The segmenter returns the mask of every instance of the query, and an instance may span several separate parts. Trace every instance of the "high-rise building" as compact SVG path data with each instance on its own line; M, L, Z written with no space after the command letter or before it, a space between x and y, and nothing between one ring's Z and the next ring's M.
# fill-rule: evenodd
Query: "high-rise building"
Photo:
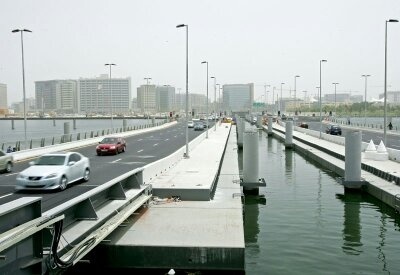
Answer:
M236 112L251 112L253 104L254 96L254 86L253 82L248 84L227 84L223 85L223 97L222 95L223 100L222 104L225 111Z
M160 112L169 112L174 111L175 107L175 89L174 87L167 85L163 85L165 86L157 86L156 89L156 93L157 111Z
M131 78L114 78L110 79L106 73L96 78L81 78L78 80L79 102L79 106L80 112L84 112L88 114L96 113L109 114L113 113L120 114L131 113Z
M7 85L5 84L0 83L0 109L8 109L7 96Z
M76 80L50 80L46 81L35 81L35 87L36 109L39 111L52 111L60 113L75 113L79 111L78 105L77 82Z
M156 85L141 85L141 86L137 88L137 101L138 107L140 110L142 114L153 114L157 112L157 102L156 89Z

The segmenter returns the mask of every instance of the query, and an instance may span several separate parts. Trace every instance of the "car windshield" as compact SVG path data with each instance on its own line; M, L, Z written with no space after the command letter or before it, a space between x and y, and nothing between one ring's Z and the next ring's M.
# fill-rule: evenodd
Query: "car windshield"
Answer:
M105 138L99 143L104 144L113 144L117 143L117 139L115 138Z
M50 156L51 155L47 156L43 156L36 160L35 165L64 165L65 160L66 156L58 156L60 155L54 156Z

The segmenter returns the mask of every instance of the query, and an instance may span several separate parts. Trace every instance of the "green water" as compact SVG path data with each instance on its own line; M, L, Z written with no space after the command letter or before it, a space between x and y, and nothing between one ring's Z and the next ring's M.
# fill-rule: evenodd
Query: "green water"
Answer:
M245 211L246 274L400 274L400 218L398 213L367 194L353 193L345 193L335 174L314 162L310 162L294 151L286 150L282 143L261 133L259 137L259 173L267 182L267 187L261 190L261 196L246 196Z

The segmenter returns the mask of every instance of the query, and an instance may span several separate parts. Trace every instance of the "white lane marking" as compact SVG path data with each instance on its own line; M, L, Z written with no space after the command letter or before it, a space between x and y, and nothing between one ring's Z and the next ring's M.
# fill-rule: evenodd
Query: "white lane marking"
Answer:
M396 145L392 145L392 147L396 147L400 148L400 146Z
M176 138L178 136L176 135L173 137Z
M164 141L168 141L169 139L168 138Z
M122 159L118 159L116 160L111 162L111 163L115 163L121 160Z
M144 139L138 139L138 141L142 141Z
M158 143L157 143L153 145L153 147L158 145Z
M14 193L9 193L11 194L7 194L0 197L0 199L7 197L13 194Z
M6 174L5 176L8 176L6 177L18 174L17 172L15 173Z
M139 153L143 151L143 149L142 149L136 152L138 152Z
M153 136L153 135L149 137L151 138L155 137Z

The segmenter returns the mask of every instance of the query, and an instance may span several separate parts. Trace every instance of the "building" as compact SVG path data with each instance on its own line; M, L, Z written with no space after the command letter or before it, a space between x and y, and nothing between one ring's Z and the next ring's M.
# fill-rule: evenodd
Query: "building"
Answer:
M254 86L253 82L248 84L227 84L223 85L223 96L222 103L224 111L237 112L251 112L254 99Z
M400 104L400 91L387 91L387 103ZM379 94L379 99L383 99L384 98L384 94Z
M137 88L137 104L142 114L155 114L157 111L157 102L156 89L156 85L141 85L141 86Z
M157 86L156 89L156 99L157 111L163 113L167 112L171 112L175 110L175 88L171 86L167 85L163 85L165 86Z
M78 103L80 112L88 114L109 114L113 113L120 114L127 114L131 112L131 78L114 78L110 79L106 73L96 78L80 78L78 81L78 87L79 101Z
M72 113L77 113L79 109L78 101L77 84L77 80L49 80L47 81L35 81L35 88L36 110L43 112Z
M7 85L5 84L0 83L0 116L3 116L7 114L8 112L7 94Z

